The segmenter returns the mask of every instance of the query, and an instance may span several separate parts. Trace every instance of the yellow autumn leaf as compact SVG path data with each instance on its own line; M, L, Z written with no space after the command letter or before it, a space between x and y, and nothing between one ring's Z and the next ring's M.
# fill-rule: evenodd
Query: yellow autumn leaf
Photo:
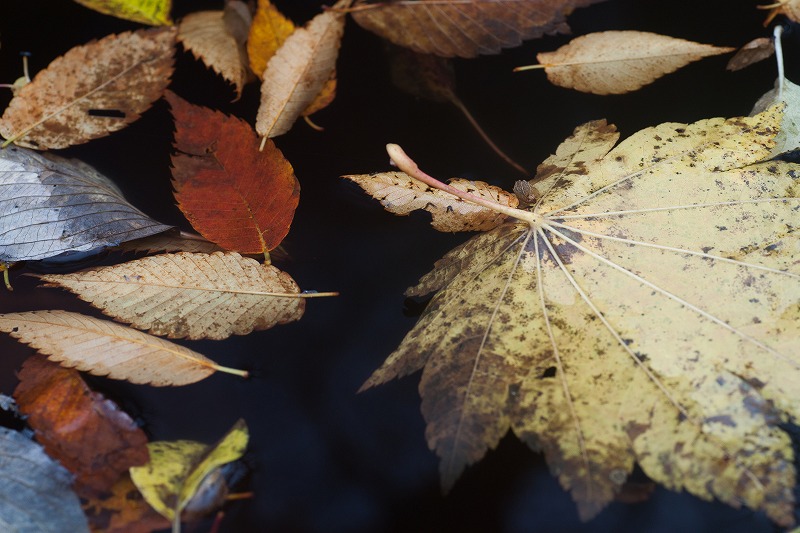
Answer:
M247 426L243 420L239 420L219 442L211 446L188 440L152 442L147 444L151 462L145 465L130 468L131 479L149 504L160 514L179 525L181 514L190 504L204 480L220 467L238 459L244 454L249 439Z
M157 26L164 25L171 25L172 21L170 17L171 5L171 0L74 0L78 3L86 7L107 15L136 22Z
M753 117L714 118L691 124L667 123L640 131L619 144L615 128L600 120L580 126L540 167L529 209L515 209L462 193L456 195L516 220L475 237L445 255L406 295L419 296L436 292L422 317L396 350L362 387L367 388L422 369L420 389L429 445L439 456L443 487L449 488L467 466L479 460L510 430L536 450L543 451L552 472L575 499L582 519L592 518L617 495L636 462L652 480L668 488L761 511L783 527L793 525L795 474L792 442L779 424L800 422L800 241L795 230L800 207L799 164L768 159L781 125L781 105ZM425 183L457 193L419 170L394 144L389 153L399 168Z
M268 62L295 29L293 22L279 12L275 6L268 0L259 0L257 10L253 18L247 42L247 51L251 70L261 79Z

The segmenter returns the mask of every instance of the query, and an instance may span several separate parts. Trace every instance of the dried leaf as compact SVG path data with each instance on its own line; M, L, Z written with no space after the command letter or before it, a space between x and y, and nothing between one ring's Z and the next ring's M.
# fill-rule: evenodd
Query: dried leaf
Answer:
M64 366L111 378L156 386L184 385L202 380L217 371L222 371L245 376L246 372L220 366L204 356L185 347L112 322L66 311L35 311L32 312L0 314L0 329Z
M432 214L432 224L435 229L445 232L472 231L485 231L495 228L504 222L507 216L477 205L465 201L451 194L433 188L412 178L403 172L386 172L382 173L359 175L348 175L344 177L355 182L376 199L390 212L400 215L406 215L417 209L424 209ZM458 189L515 208L519 204L516 196L484 182L455 178L448 183Z
M70 487L71 475L61 466L45 454L42 447L16 432L0 426L0 499L3 503L0 507L0 521L5 531L17 533L81 533L89 531L85 517L81 510L79 500Z
M546 160L532 184L538 199L528 210L496 209L518 220L477 236L445 255L408 295L437 292L413 330L365 384L366 388L423 368L420 388L429 446L440 455L443 486L450 487L466 466L477 461L511 429L534 449L543 451L551 470L572 494L584 520L596 515L619 492L636 461L650 478L668 488L762 511L781 526L792 525L796 476L791 441L779 424L800 419L800 360L800 261L796 217L800 196L798 164L768 159L782 120L778 105L753 118L709 119L689 125L669 123L640 131L615 147L616 130L601 120L581 126ZM434 182L401 158L394 146L392 158L406 172Z
M774 104L781 104L785 106L780 130L775 138L776 143L772 150L771 154L775 156L795 150L800 150L800 87L786 79L778 79L775 83L775 88L762 95L752 109L750 115L752 116L762 112Z
M708 56L732 52L733 48L707 45L647 32L631 31L607 31L580 36L553 52L538 53L537 59L544 68L550 81L559 86L600 95L625 93L636 90L692 62Z
M174 28L158 28L112 35L71 49L63 56L56 59L15 95L0 120L0 134L10 142L31 148L46 149L60 148L83 143L121 129L137 119L156 100L161 97L169 81L173 68L175 32Z
M399 0L391 2L381 2L370 8L364 1L357 3L361 9L352 13L354 20L363 27L396 44L423 53L434 54L445 57L474 57L480 54L497 54L504 48L516 47L524 40L537 38L547 34L568 33L569 29L565 22L565 17L576 8L587 6L602 0Z
M117 250L128 252L142 252L146 253L163 252L178 252L211 253L218 251L223 251L222 248L208 240L197 234L174 229L173 229L148 237L125 242L116 247Z
M247 49L250 68L261 79L268 63L285 41L294 31L295 27L291 20L282 15L269 0L259 0L257 10L254 16L247 42Z
M299 288L289 275L270 265L262 265L253 259L242 257L238 254L217 252L212 254L192 253L165 254L132 261L118 265L70 274L46 274L38 276L50 287L57 286L68 289L109 315L156 335L164 335L172 338L207 339L223 339L233 335L242 335L300 319L305 307L304 299L299 296Z
M202 61L235 87L238 99L241 95L248 74L248 62L245 44L247 33L233 30L241 30L241 26L249 29L251 20L246 5L238 0L227 3L225 11L204 11L191 13L183 18L178 28L177 38L187 50L191 51L196 58ZM234 6L245 6L242 10Z
M784 15L792 21L795 22L800 22L800 0L778 0L777 2L771 3L769 5L757 6L761 9L772 9L764 23L766 27L777 15Z
M770 38L762 37L751 41L742 46L730 60L726 66L726 70L737 71L768 58L775 54L774 40Z
M143 498L141 494L131 480L127 472L112 488L110 492L99 496L87 499L82 505L83 510L89 521L91 530L98 533L150 533L155 530L166 529L170 527L170 522L156 512Z
M169 91L167 95L176 123L175 149L179 152L172 157L175 194L179 206L194 228L205 237L226 249L243 253L264 253L278 246L288 232L299 198L300 187L290 164L272 142L266 143L264 150L259 152L259 140L246 122L203 107L193 106Z
M147 438L126 413L120 410L115 403L90 390L76 370L63 368L41 356L35 355L26 360L18 376L20 381L14 394L21 412L26 415L29 426L35 431L37 440L52 458L57 460L76 476L77 490L83 495L108 491L129 467L143 465L148 461Z
M150 464L140 467L134 467L130 469L131 478L150 505L163 516L174 521L188 505L200 488L204 480L221 466L236 460L244 454L248 440L248 429L243 420L239 420L227 434L215 445L209 446L193 441L153 442L148 445L151 459Z
M164 231L170 228L151 219L128 203L114 184L90 166L77 160L67 160L54 155L42 154L24 148L10 147L0 151L0 261L8 263L25 260L38 260L76 252L83 252L117 245L127 240L140 238Z
M261 90L261 99L256 122L256 131L263 137L273 137L287 133L296 120L313 102L329 81L334 70L344 28L344 14L333 10L329 10L317 15L303 28L296 29L287 39L275 55L270 59L264 72ZM350 1L341 0L334 8Z
M79 4L104 14L114 16L123 19L156 26L173 24L170 18L171 4L171 0L74 0Z

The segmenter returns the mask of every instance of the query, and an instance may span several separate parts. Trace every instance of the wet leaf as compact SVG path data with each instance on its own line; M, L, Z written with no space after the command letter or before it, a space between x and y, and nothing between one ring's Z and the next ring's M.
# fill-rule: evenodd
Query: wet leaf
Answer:
M226 249L243 253L265 253L279 245L288 232L299 198L300 187L290 164L272 142L267 142L263 151L259 151L259 140L247 122L206 108L192 105L172 93L166 93L176 122L175 147L178 153L173 155L173 184L178 205L196 230L205 237Z
M87 499L82 503L83 511L88 519L92 531L99 533L150 533L155 530L166 529L170 527L169 521L156 512L145 500L126 472L124 476L114 485L108 493Z
M740 70L770 57L775 53L774 41L770 38L762 37L751 41L742 46L730 60L726 66L726 70L735 71Z
M49 154L41 154L24 148L10 147L0 151L0 261L8 263L25 260L38 260L78 252L83 252L117 245L125 241L144 237L164 231L170 228L151 219L127 202L118 188L107 178L88 165L77 160L69 160Z
M429 446L439 454L443 487L450 488L465 467L481 459L510 429L534 449L543 451L553 474L572 495L584 520L595 515L618 494L636 461L652 480L669 488L762 511L783 527L794 523L795 452L780 423L800 419L797 384L800 379L800 267L796 215L800 199L798 164L767 160L782 120L779 105L753 118L710 119L691 124L668 123L640 131L618 145L616 129L599 120L579 127L540 168L531 185L538 200L528 209L495 208L517 220L476 236L444 256L407 294L414 297L437 291L417 324L363 388L423 369L420 388ZM395 145L390 154L402 171L445 187L420 171Z
M636 90L692 62L708 56L732 52L733 48L707 45L647 32L631 31L607 31L580 36L553 52L538 53L537 59L546 72L549 80L555 85L600 95L625 93Z
M79 500L70 487L72 477L63 467L46 455L42 447L16 432L0 426L0 499L3 503L0 507L0 523L5 531L20 533L81 533L89 531L85 517L81 510Z
M187 348L116 323L66 311L36 311L31 312L0 314L0 329L66 367L71 367L97 375L155 386L184 385L200 381L217 371L221 371L247 376L246 372L220 366L204 356Z
M800 87L786 79L775 81L775 88L762 95L751 110L751 116L758 114L774 104L781 104L785 106L780 130L775 138L776 143L772 150L773 156L800 149Z
M777 0L779 1L765 5L757 6L762 9L772 9L764 23L766 27L777 15L784 15L792 21L795 22L800 22L800 0Z
M14 394L21 412L26 415L28 424L35 432L37 441L43 445L48 454L75 475L78 491L83 495L109 490L128 468L145 464L148 460L146 435L115 403L90 390L76 370L63 368L41 356L35 355L26 360L18 376L20 381Z
M174 28L158 28L112 35L71 49L63 56L56 59L15 95L0 120L0 134L10 143L37 149L55 149L83 143L121 129L139 118L163 93L172 73L175 36Z
M391 2L377 2L374 7L367 8L367 2L358 2L357 7L363 8L352 13L354 20L364 28L398 45L410 48L418 52L434 54L445 57L474 57L481 54L497 54L504 48L516 47L524 40L537 38L547 34L566 33L570 30L565 22L565 17L576 8L587 6L602 0L457 0L443 1L421 0L398 0Z
M298 286L289 275L270 265L264 265L235 253L215 253L211 254L193 253L164 254L132 261L118 265L70 274L47 274L38 276L50 286L59 286L68 289L109 315L153 334L177 338L202 339L223 339L233 335L241 335L297 320L302 316L305 305Z
M147 253L160 252L177 252L210 253L223 250L217 245L197 234L183 231L175 229L171 229L164 232L143 238L124 242L115 248L119 250L129 252L143 252Z
M169 25L173 24L170 18L171 0L75 0L77 3L101 13L136 22L158 26L161 25Z
M257 10L253 18L247 42L247 49L250 67L255 74L261 79L268 63L285 41L295 30L293 22L280 13L276 7L268 0L259 0Z
M151 461L146 466L130 468L131 478L150 505L163 516L174 521L189 504L206 479L222 466L238 459L244 454L248 441L248 429L243 420L239 420L227 434L216 445L208 446L195 441L153 442L148 445Z

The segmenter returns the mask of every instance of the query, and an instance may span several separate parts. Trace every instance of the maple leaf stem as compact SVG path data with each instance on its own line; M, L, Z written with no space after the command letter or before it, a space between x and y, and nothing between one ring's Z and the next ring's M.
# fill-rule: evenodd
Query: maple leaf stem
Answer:
M504 205L479 197L458 189L442 182L422 171L418 166L403 150L399 145L390 143L386 145L387 152L394 163L398 168L413 178L418 180L433 188L449 193L465 201L517 219L533 226L539 226L542 219L538 214Z
M215 370L221 372L237 375L244 378L249 378L249 372L245 370L237 369L214 364L215 365L210 366Z

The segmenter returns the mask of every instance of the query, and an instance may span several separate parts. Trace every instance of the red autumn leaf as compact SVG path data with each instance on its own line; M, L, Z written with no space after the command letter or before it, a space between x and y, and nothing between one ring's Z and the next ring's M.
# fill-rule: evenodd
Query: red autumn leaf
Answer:
M119 409L115 403L88 388L77 370L64 368L40 355L34 355L26 360L19 374L20 381L14 393L20 411L28 417L28 423L34 430L38 441L50 455L76 476L76 487L78 492L86 494L108 490L129 467L143 464L148 461L147 438L128 415Z
M178 153L172 156L174 188L179 207L197 232L225 249L247 254L265 253L279 245L288 232L299 198L300 187L291 165L270 140L266 141L263 151L259 151L260 140L249 125L240 119L206 108L190 104L168 90L166 97L171 106L176 125L174 145Z

